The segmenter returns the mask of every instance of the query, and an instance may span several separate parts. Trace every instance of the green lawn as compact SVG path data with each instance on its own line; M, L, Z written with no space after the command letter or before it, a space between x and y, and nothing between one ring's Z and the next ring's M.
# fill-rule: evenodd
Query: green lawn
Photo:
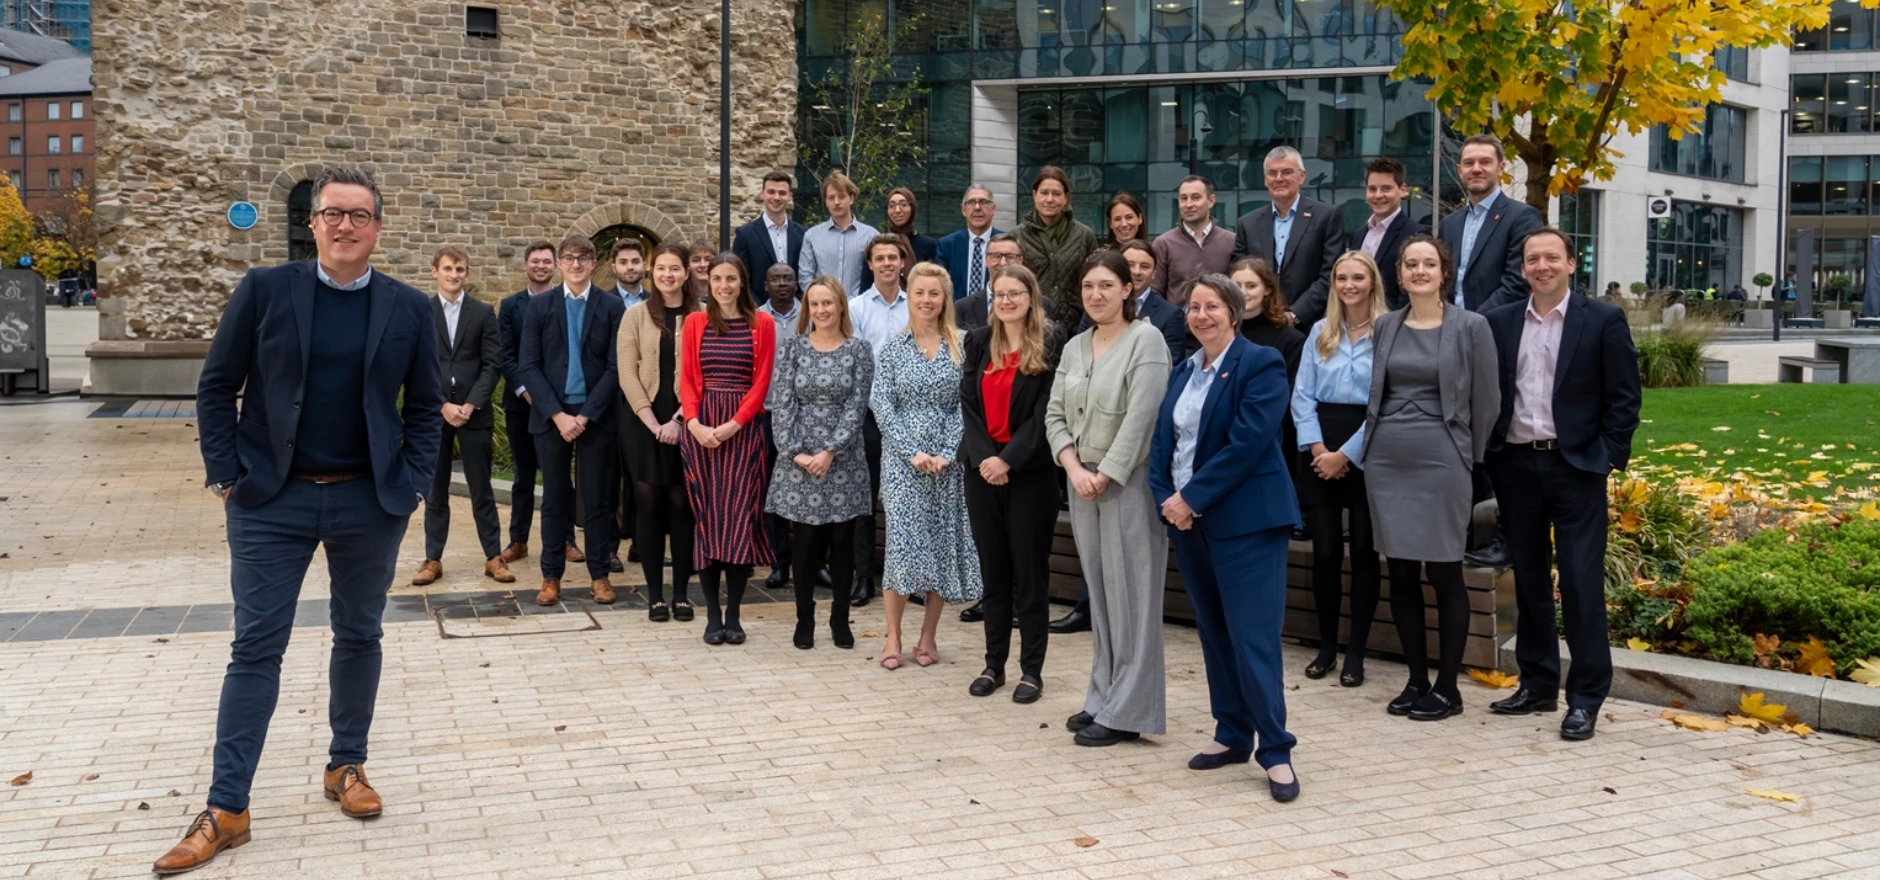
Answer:
M1633 462L1644 475L1669 472L1693 476L1710 473L1723 477L1741 471L1765 480L1794 483L1796 495L1823 497L1841 491L1870 493L1880 486L1880 386L1786 384L1778 385L1737 385L1645 390Z

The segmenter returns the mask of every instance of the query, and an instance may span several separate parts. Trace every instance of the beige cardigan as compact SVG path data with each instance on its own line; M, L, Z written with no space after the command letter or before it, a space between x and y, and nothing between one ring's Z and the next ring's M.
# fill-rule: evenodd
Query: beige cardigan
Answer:
M653 398L660 388L659 361L661 329L652 318L646 304L642 302L629 308L620 324L617 336L617 370L619 385L627 400L629 414L637 420L639 410L651 407ZM675 332L674 345L677 353L679 343ZM675 394L677 380L675 372Z
M1053 460L1066 448L1075 446L1079 459L1117 483L1124 483L1147 459L1150 441L1169 381L1170 365L1168 347L1160 332L1143 319L1133 322L1093 365L1093 328L1074 336L1064 347L1046 410L1045 428Z

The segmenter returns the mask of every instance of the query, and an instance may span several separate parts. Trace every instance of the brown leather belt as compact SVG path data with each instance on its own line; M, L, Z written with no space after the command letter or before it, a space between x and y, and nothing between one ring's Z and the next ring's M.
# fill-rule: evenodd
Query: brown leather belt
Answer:
M326 474L313 474L293 473L289 475L295 479L306 481L321 485L349 482L364 478L369 475L362 473Z

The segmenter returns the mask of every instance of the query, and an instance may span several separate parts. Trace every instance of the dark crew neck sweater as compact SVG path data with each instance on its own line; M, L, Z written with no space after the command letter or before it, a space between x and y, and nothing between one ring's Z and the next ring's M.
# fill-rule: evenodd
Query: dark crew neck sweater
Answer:
M304 396L291 471L297 474L323 475L371 472L371 463L364 411L365 346L369 316L369 287L345 292L317 280Z

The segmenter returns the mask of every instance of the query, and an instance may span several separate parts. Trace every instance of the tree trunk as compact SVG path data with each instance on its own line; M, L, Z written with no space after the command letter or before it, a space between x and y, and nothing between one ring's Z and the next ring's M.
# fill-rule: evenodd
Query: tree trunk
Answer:
M1551 222L1549 205L1550 201L1548 190L1555 162L1549 157L1522 156L1526 172L1524 200L1527 204L1539 211L1544 222Z

